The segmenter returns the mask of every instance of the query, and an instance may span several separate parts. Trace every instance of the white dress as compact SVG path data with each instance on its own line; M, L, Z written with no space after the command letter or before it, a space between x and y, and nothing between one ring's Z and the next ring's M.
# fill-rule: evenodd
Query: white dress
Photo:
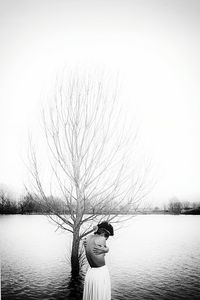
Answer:
M84 286L83 300L110 300L111 298L111 288L110 277L108 269L106 265L105 265L101 267L91 268L89 268L86 274Z

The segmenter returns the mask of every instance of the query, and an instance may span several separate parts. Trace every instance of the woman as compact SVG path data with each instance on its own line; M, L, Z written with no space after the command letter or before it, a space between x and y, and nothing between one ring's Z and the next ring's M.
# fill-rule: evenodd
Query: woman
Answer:
M85 279L84 287L83 300L111 300L111 288L109 272L107 267L105 263L105 254L110 250L106 245L106 241L109 236L114 236L113 226L107 222L102 222L96 226L96 230L93 234L88 236L84 242L85 249L88 262L90 266L87 272Z

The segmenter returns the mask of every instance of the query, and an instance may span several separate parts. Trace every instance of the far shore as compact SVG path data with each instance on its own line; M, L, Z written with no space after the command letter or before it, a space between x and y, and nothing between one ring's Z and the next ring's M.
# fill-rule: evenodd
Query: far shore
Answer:
M185 211L178 213L174 213L167 211L162 210L150 211L144 211L132 212L124 213L120 212L119 214L115 212L113 212L113 214L124 215L131 215L135 216L140 215L200 215L200 210L199 208L197 209L193 209ZM0 215L44 215L48 216L49 215L54 215L52 214L37 212L27 212L25 213L6 213L2 214L2 212ZM98 215L102 215L102 213L98 213ZM106 215L106 213L103 213L103 215ZM65 214L59 213L62 215L64 215ZM65 215L70 215L68 214L67 214ZM89 212L88 214L90 214Z

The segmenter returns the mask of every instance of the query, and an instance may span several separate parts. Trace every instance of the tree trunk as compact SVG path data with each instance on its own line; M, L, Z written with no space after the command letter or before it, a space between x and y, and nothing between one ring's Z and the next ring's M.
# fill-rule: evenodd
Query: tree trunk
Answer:
M79 253L79 246L80 242L79 233L79 229L78 229L74 231L73 236L72 248L71 257L71 273L73 277L78 276L80 271Z

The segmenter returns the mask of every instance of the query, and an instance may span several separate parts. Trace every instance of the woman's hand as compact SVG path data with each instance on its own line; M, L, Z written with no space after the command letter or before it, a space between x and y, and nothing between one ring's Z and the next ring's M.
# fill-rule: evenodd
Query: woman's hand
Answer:
M83 241L83 244L86 249L87 244L86 237Z
M109 250L109 248L104 246L96 245L93 250L94 254L98 255L107 253Z

